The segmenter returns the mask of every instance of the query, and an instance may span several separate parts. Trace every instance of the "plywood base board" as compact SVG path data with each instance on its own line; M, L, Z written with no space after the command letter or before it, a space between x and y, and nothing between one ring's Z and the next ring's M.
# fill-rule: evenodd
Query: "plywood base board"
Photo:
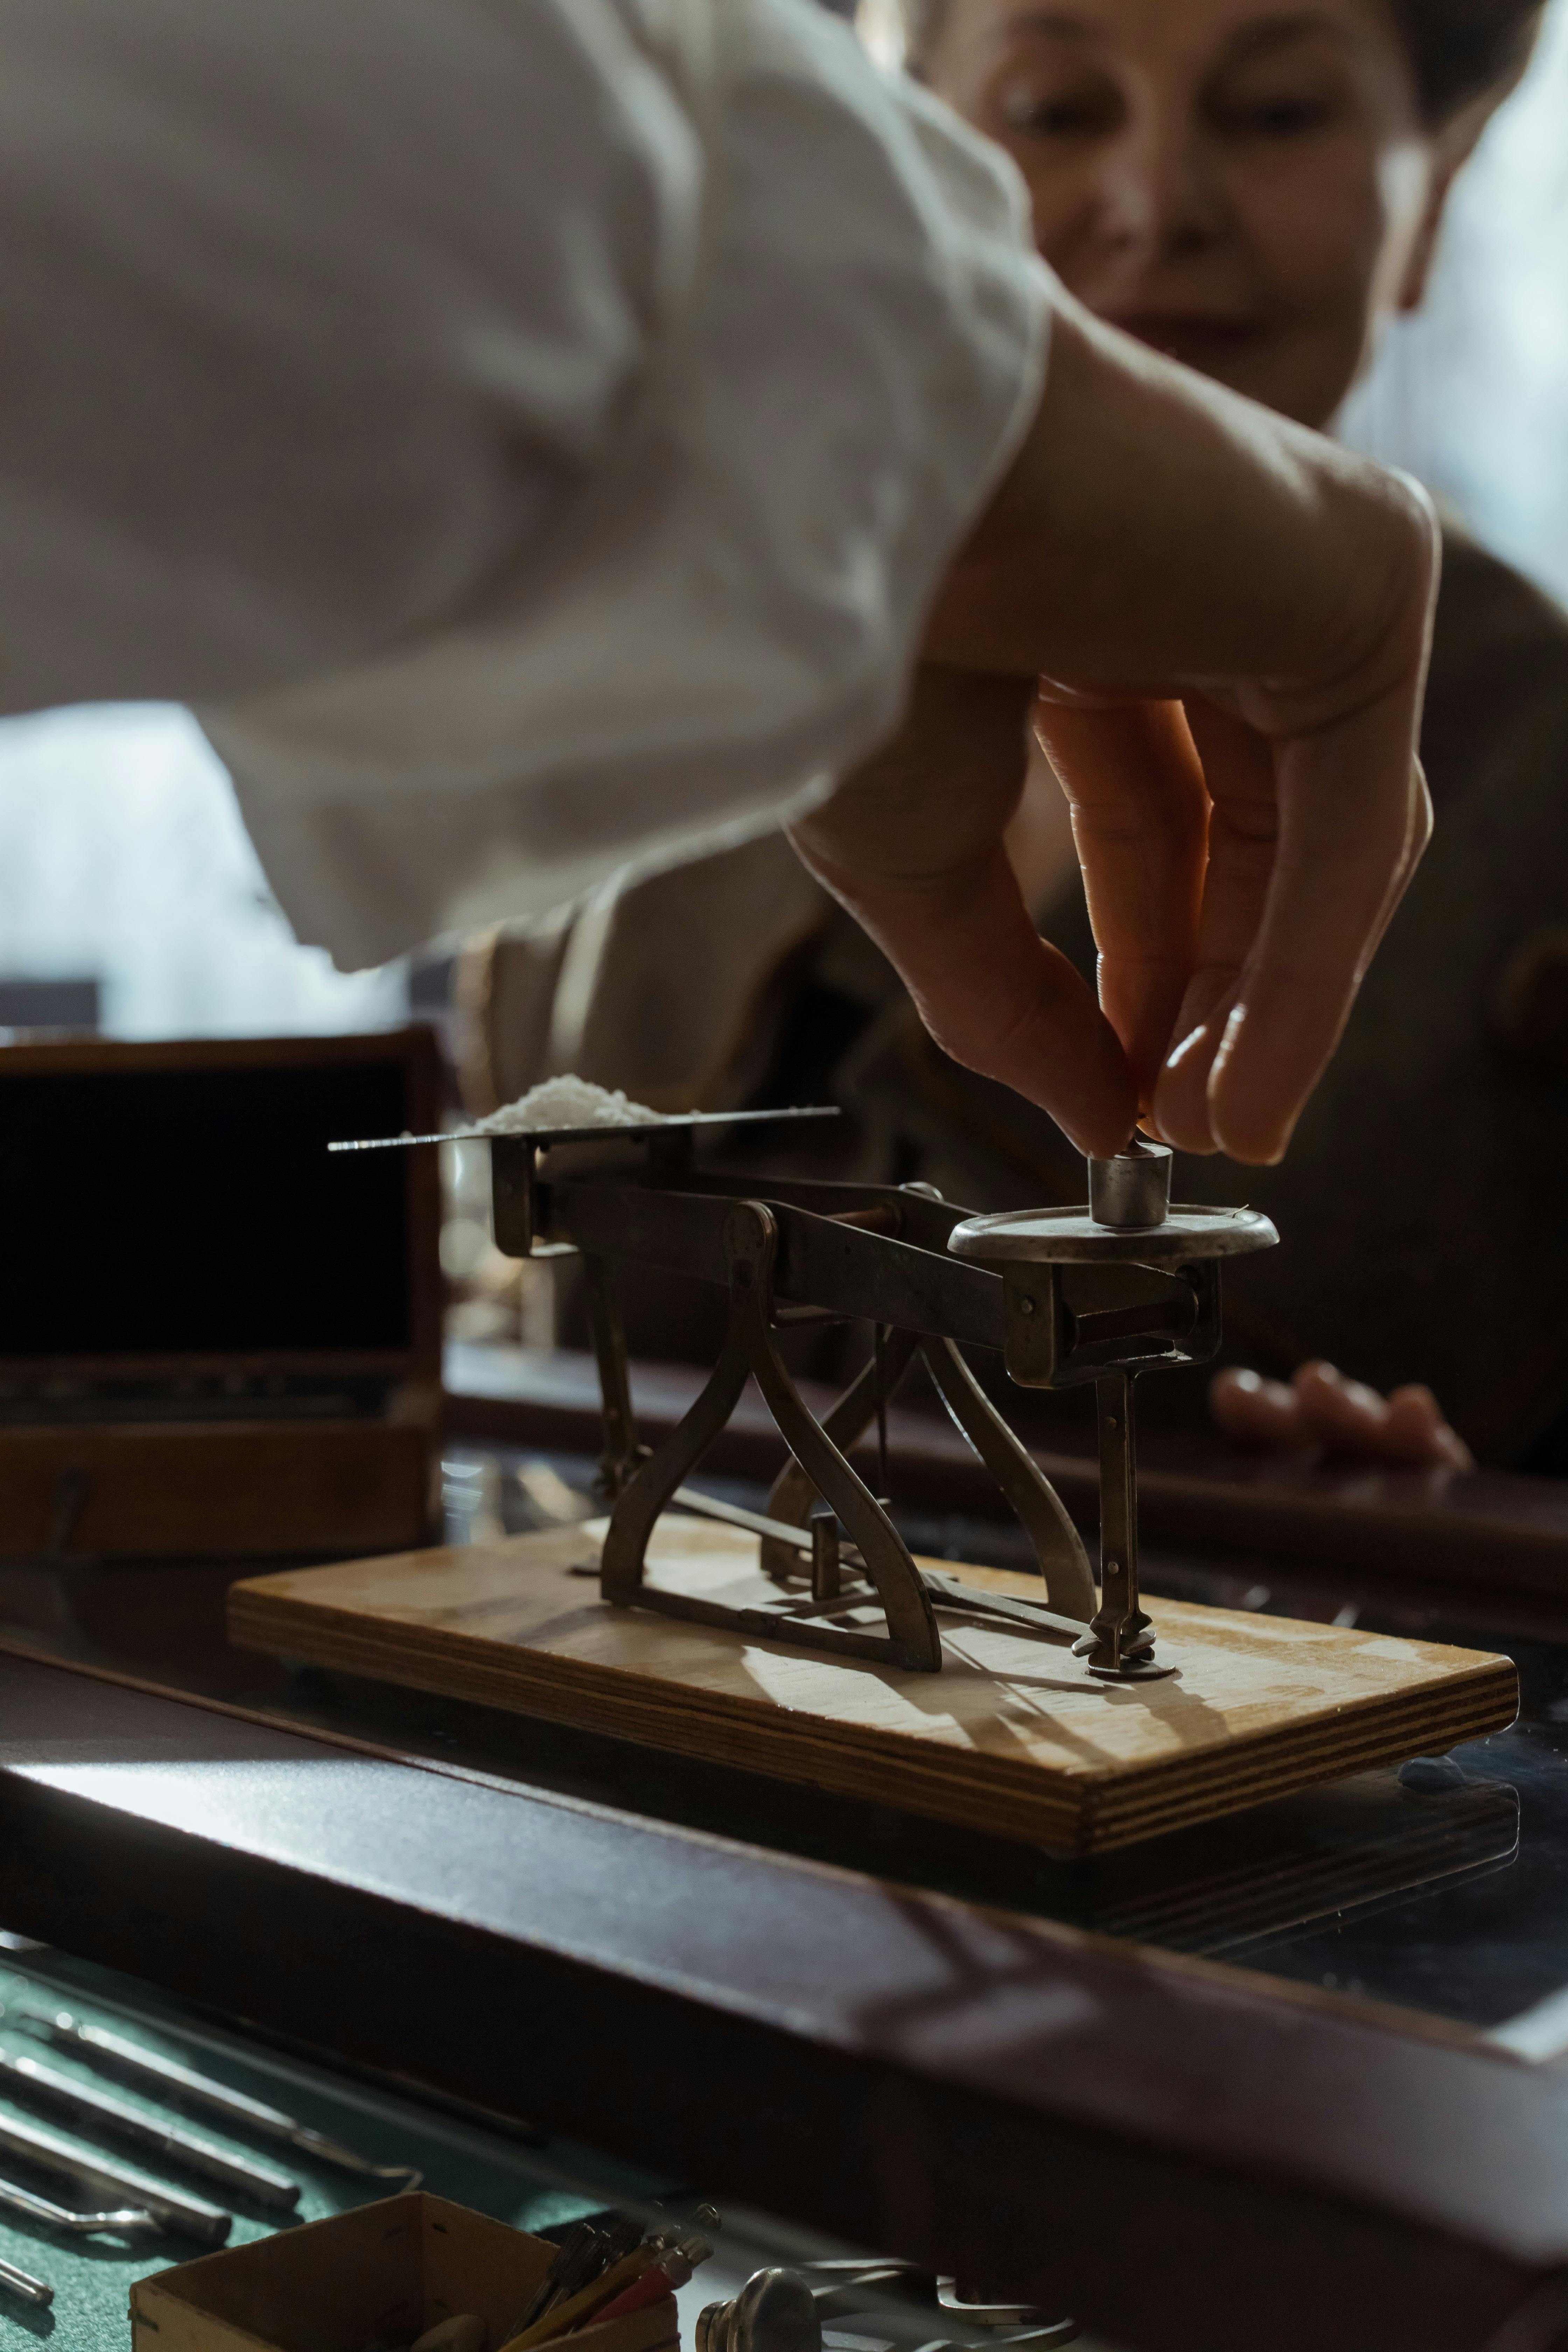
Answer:
M577 1727L1032 1842L1058 1854L1100 1852L1505 1727L1518 1712L1517 1673L1508 1658L1347 1629L1161 1601L1153 1607L1161 1661L1179 1670L1163 1680L1120 1685L1087 1681L1064 1640L942 1617L943 1671L931 1676L604 1605L595 1584L603 1522L468 1548L431 1550L247 1580L230 1591L230 1634L240 1645ZM756 1538L705 1521L667 1517L649 1547L649 1580L748 1606L776 1588L759 1584ZM1037 1579L942 1563L946 1571L985 1589L1038 1598Z

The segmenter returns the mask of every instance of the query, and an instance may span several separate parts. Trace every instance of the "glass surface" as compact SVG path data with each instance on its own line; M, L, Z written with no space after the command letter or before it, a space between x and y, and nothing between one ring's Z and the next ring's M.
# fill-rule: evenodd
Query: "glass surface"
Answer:
M98 2158L231 2211L228 2248L405 2191L409 2178L366 2179L184 2102L174 2103L121 2069L106 2069L39 2040L21 2020L62 2011L155 2059L173 2063L325 2135L370 2165L411 2168L432 2192L532 2234L557 2234L574 2219L622 2200L649 2202L676 2186L563 2143L496 2127L485 2119L425 2104L372 2080L349 2075L204 2016L135 1979L8 1937L0 1949L0 2029L5 2056L38 2061L53 2076L112 2097L163 2130L173 2126L231 2158L290 2178L301 2190L295 2210L284 2214L177 2161L124 2144L47 2100L17 2098L12 2081L0 2087L0 2113L8 2123L59 2132ZM70 2352L122 2352L129 2340L126 2300L132 2284L214 2251L177 2232L102 2231L73 2239L0 2207L0 2257L55 2290L47 2315L9 2297L0 2304L0 2344L44 2335ZM5 2178L74 2210L90 2206L90 2192L50 2172L35 2172L7 2155Z
M1568 2042L1568 1650L1413 1612L1395 1619L1347 1601L1337 1622L1512 1654L1521 1669L1524 1706L1515 1728L1454 1750L1451 1786L1408 1787L1394 1769L1372 1772L1086 1863L1058 1863L1031 1846L846 1798L825 1809L813 1791L490 1709L312 1668L285 1668L226 1645L222 1611L235 1566L0 1567L0 1624L24 1625L53 1649L422 1757L918 1885L1435 2016L1483 2032L1504 2027L1524 2055L1547 2056ZM549 1523L588 1507L591 1463L465 1445L449 1449L445 1467L449 1539L481 1540ZM1166 1549L1144 1556L1151 1592L1321 1618L1324 1604L1235 1562L1220 1572ZM1004 1528L901 1519L916 1550L996 1565L1020 1564ZM759 1507L760 1490L709 1480L711 1490Z

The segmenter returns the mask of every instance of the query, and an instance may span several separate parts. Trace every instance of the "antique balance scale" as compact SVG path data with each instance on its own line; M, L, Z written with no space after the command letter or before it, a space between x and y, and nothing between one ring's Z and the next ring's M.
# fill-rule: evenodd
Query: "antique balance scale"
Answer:
M748 1115L700 1115L632 1125L468 1135L489 1145L497 1244L517 1258L567 1246L582 1254L603 1397L605 1519L496 1542L250 1579L231 1593L230 1631L242 1644L567 1723L1034 1841L1058 1853L1096 1852L1504 1727L1518 1709L1511 1662L1446 1647L1169 1601L1152 1623L1139 1589L1133 1384L1146 1372L1207 1362L1219 1348L1222 1261L1277 1243L1270 1223L1252 1211L1169 1203L1171 1154L1140 1139L1115 1159L1091 1162L1086 1207L973 1217L925 1188L724 1177L696 1165L696 1133ZM919 1562L847 1455L919 1354L946 1408L1025 1526L1037 1576ZM616 1269L633 1262L725 1288L727 1332L710 1379L679 1426L651 1453L638 1443L616 1297ZM1096 1385L1100 1432L1100 1580L1059 1498L974 1376L964 1349L992 1350L1023 1388ZM790 1454L762 1513L714 1501L688 1484L752 1379L763 1396ZM778 1329L801 1319L859 1320L874 1334L868 1366L820 1422L808 1409L777 1350ZM430 1136L338 1148L395 1148L453 1139Z

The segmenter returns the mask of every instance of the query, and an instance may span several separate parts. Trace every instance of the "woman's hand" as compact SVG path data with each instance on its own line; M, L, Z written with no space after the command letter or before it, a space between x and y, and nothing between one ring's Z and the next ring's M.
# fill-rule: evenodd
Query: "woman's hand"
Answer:
M802 856L884 947L947 1050L1049 1109L1081 1149L1107 1154L1125 1143L1135 1114L1179 1149L1275 1161L1342 1029L1366 966L1426 845L1431 814L1415 750L1437 568L1433 517L1415 488L1152 355L1062 299L1045 400L1026 446L951 575L928 634L928 661L898 737L795 833ZM1025 707L1043 677L1036 723L1069 802L1100 953L1103 1023L1029 923L1000 845L1022 783Z
M1399 1466L1438 1466L1468 1471L1476 1466L1468 1446L1446 1421L1431 1389L1418 1385L1403 1386L1385 1398L1373 1389L1345 1377L1325 1361L1302 1365L1289 1384L1265 1379L1249 1370L1230 1368L1215 1375L1209 1391L1212 1417L1226 1434L1244 1444L1272 1446L1320 1445L1331 1453Z
M897 967L929 1031L948 1054L1045 1104L1084 1153L1118 1150L1131 1135L1139 1112L1136 1085L1119 1035L1068 960L1037 934L1003 840L1021 797L1026 772L1032 681L931 666L918 670L900 731L823 809L791 831L797 851L821 881L847 905Z

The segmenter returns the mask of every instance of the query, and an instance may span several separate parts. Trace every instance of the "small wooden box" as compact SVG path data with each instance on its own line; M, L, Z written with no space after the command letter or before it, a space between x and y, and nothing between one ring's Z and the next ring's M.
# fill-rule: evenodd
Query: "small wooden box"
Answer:
M492 2348L500 2347L556 2251L552 2244L423 2191L400 2196L174 2267L132 2286L131 2315L135 2352L360 2352L384 2334L428 2327L458 2313L476 2312L486 2319ZM671 2295L620 2320L582 2329L568 2340L576 2352L661 2352L679 2344L678 2309Z

